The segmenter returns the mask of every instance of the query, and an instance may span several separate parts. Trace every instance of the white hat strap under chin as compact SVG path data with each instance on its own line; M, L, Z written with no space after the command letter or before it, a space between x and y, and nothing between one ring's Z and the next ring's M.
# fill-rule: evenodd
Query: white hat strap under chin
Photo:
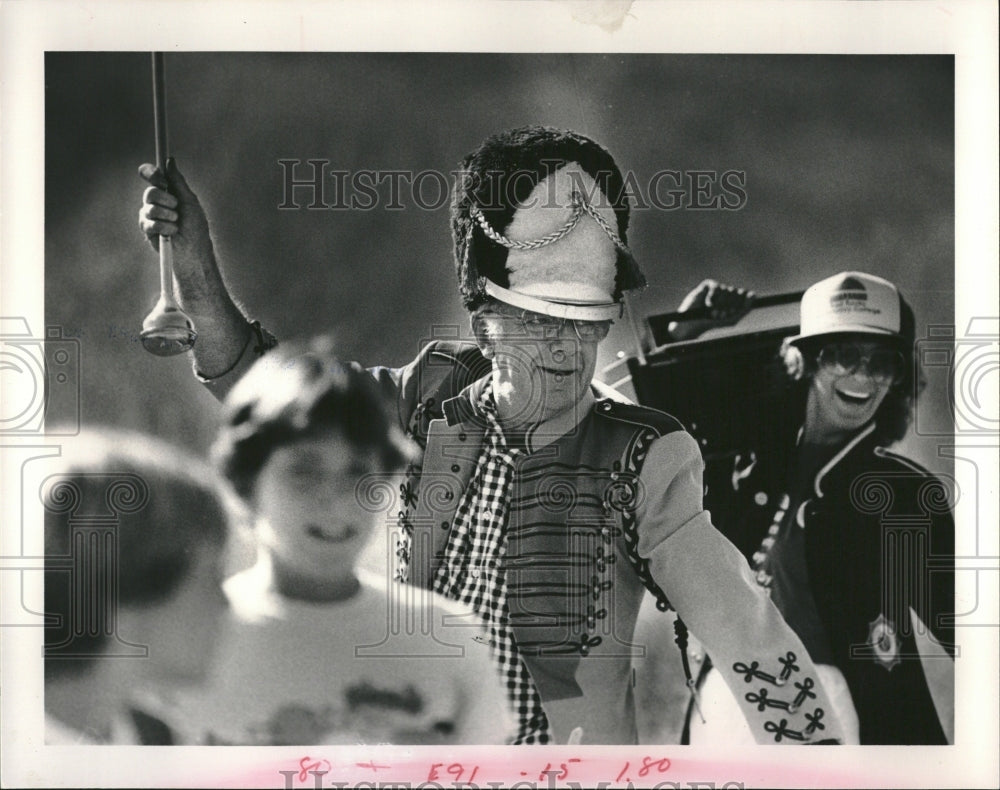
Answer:
M572 304L552 302L504 288L486 279L485 290L488 295L509 305L534 312L559 318L589 321L612 321L621 317L623 310L623 302L591 304Z
M511 240L493 228L477 206L473 205L470 210L470 214L477 222L488 237L497 243L509 249L528 250L537 249L559 241L574 229L585 212L594 219L617 248L623 251L629 250L616 232L607 221L579 191L573 190L571 194L571 215L562 227L540 238L524 241Z

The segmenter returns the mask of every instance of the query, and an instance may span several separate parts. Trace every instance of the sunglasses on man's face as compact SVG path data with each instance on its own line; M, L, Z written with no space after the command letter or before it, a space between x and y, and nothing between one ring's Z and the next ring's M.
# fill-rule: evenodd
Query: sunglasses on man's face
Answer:
M515 333L537 339L553 339L561 337L572 327L577 337L584 342L601 341L608 335L612 321L587 321L575 319L553 317L527 310L507 313L490 310L481 314L480 318L488 318L512 323Z
M888 348L876 348L867 353L856 343L840 342L825 345L816 358L820 368L828 370L839 376L851 375L864 366L869 376L880 382L897 382L901 379L905 362L903 355L900 351Z

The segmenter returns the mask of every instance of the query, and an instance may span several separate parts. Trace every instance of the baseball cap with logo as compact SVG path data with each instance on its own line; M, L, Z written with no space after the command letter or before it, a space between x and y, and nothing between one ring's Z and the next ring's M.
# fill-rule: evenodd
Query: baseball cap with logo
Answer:
M906 333L903 324L904 303L896 286L883 278L857 271L848 271L825 279L809 287L803 296L800 307L800 333L788 340L793 343L822 335L841 333L864 334L898 338Z

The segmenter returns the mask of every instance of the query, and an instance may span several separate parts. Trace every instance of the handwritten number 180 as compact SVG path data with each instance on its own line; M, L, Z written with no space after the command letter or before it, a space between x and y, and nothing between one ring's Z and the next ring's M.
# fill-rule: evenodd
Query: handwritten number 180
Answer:
M657 773L664 773L669 770L671 763L668 758L663 758L658 760L648 757L644 757L641 766L638 766L638 777L646 777L654 768ZM621 781L626 775L632 763L626 762L620 773L619 773L615 781Z

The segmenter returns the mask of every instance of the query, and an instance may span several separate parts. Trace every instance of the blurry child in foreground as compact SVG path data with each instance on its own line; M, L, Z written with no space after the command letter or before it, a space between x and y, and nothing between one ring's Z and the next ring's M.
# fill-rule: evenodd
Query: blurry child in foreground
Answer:
M306 349L282 346L259 361L230 394L214 454L220 469L257 513L258 560L254 566L230 578L224 586L233 610L230 635L209 692L183 701L187 725L201 725L203 743L250 744L503 743L507 736L506 702L478 627L444 625L442 616L463 614L453 602L358 569L358 556L378 528L377 540L386 540L395 510L385 506L400 483L397 474L414 450L385 412L373 381L361 370L339 364L322 338Z
M151 698L178 685L198 684L206 678L226 604L221 588L223 550L231 518L224 496L211 469L174 447L148 437L108 430L88 432L63 444L59 473L46 479L42 493L45 510L45 648L44 671L47 744L170 744L175 736L163 721L148 712Z

